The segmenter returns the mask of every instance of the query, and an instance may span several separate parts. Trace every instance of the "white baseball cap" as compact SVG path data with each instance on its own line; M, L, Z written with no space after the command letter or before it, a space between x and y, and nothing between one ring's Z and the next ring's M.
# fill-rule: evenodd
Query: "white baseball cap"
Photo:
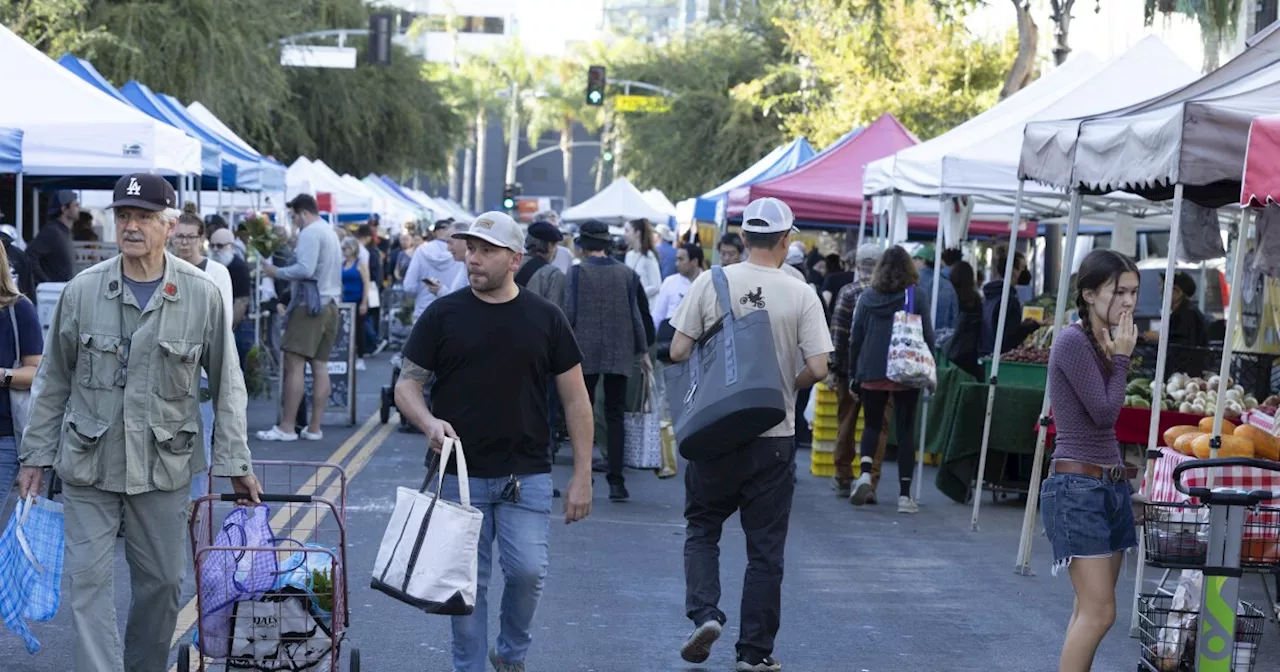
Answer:
M468 230L454 233L451 237L460 239L471 238L482 240L496 246L508 249L514 252L524 253L524 234L519 225L509 215L496 211L489 211L481 214L473 221Z
M773 197L764 197L753 201L748 205L743 214L743 222L741 228L744 232L761 233L779 233L789 231L795 231L793 211L785 202Z

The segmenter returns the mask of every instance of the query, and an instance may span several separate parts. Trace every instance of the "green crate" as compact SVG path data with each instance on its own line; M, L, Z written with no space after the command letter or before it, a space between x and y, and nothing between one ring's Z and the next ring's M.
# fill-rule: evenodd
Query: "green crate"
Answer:
M1004 385L1010 385L1043 389L1047 387L1048 366L1044 364L1039 364L1002 361L1000 365L999 384ZM983 360L984 372L984 382L989 381L991 376L991 359Z

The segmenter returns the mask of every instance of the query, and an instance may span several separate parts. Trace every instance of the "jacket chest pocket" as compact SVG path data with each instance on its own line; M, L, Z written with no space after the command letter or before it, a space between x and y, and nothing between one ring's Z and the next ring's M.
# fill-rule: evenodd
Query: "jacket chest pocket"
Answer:
M80 338L80 347L76 366L80 384L83 388L106 390L113 389L119 383L123 383L123 363L126 354L122 349L122 339L117 336L81 333Z
M157 392L161 398L172 401L187 398L193 394L193 386L200 365L202 345L185 341L159 340L157 344L160 352L160 369L157 373Z

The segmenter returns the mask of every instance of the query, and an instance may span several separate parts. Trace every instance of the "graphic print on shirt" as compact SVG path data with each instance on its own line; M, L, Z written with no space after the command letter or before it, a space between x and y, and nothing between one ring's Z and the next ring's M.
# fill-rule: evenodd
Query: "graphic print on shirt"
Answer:
M757 287L754 292L749 292L740 298L740 305L746 305L749 301L756 309L763 309L766 305L762 295L762 287Z

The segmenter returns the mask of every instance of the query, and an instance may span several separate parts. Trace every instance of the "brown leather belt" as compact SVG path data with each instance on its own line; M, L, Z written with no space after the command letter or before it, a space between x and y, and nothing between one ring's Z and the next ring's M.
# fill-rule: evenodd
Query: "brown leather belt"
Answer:
M1105 467L1089 463L1067 460L1054 460L1051 465L1052 473L1073 474L1097 478L1110 482L1117 482L1130 480L1137 477L1137 466L1128 464Z

